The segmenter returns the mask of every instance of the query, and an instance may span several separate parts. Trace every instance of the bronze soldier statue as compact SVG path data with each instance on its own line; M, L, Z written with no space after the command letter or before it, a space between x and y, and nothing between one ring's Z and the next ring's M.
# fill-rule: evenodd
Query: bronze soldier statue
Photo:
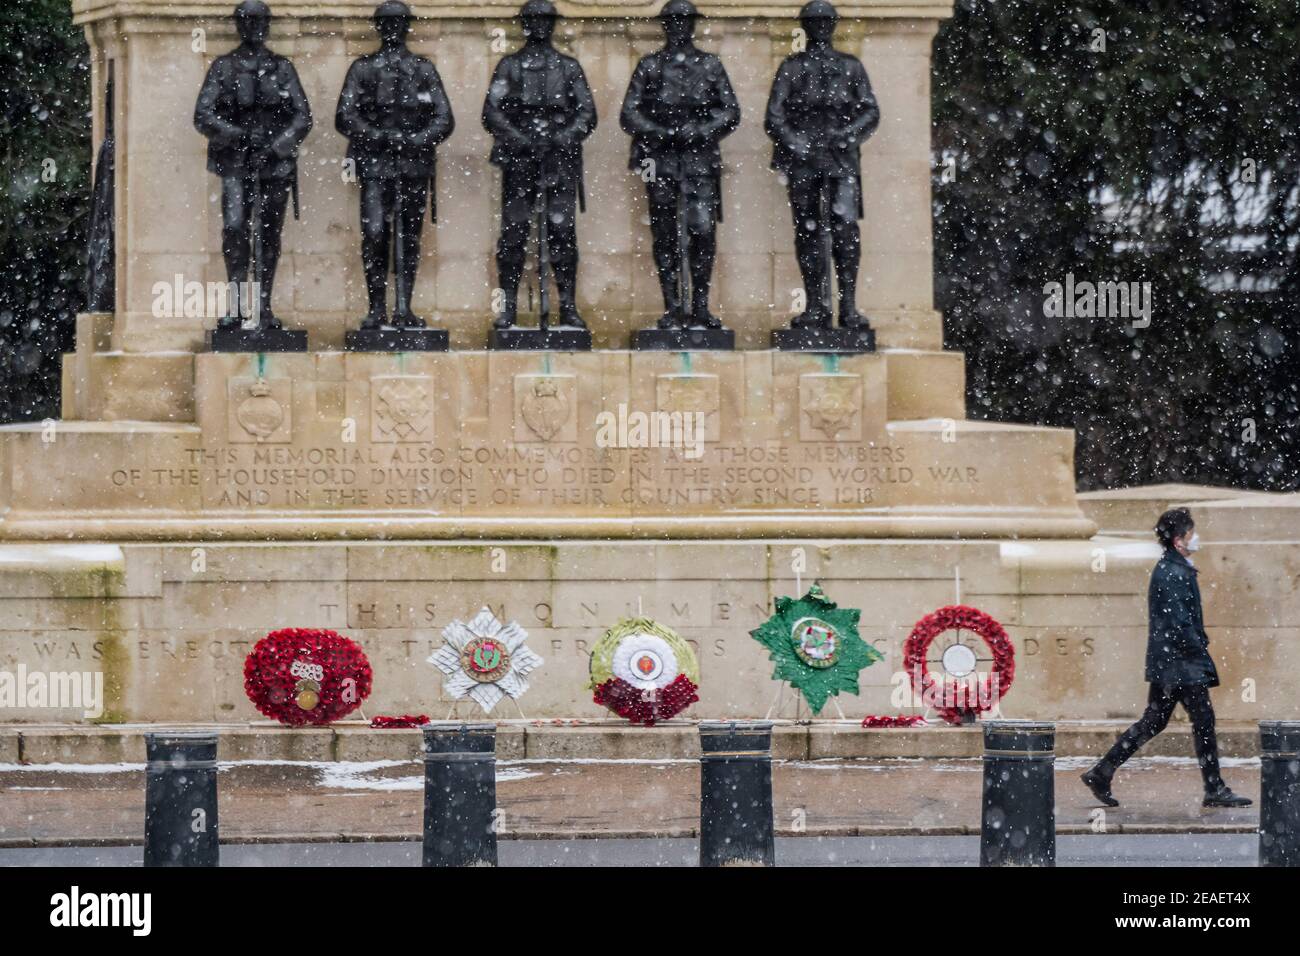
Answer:
M370 331L388 325L386 307L390 246L393 250L396 291L391 328L423 328L427 322L412 313L411 300L419 262L424 209L431 204L431 220L436 222L436 147L450 136L455 125L452 111L437 69L429 60L410 51L405 44L413 18L409 6L399 0L388 0L375 8L374 24L381 41L380 50L354 60L346 76L336 112L336 129L349 139L348 158L355 164L360 190L362 252L369 306L360 328Z
M721 166L720 141L739 126L740 108L721 59L694 46L693 37L698 11L689 0L668 0L658 15L667 40L663 48L640 59L629 84L621 111L621 128L633 137L630 168L646 181L654 254L665 306L658 328L666 330L690 326L717 329L723 324L708 311L708 300L716 247L716 223L721 220L720 178Z
M541 330L548 328L547 270L552 267L559 296L559 325L577 329L587 328L576 308L576 275L578 259L574 203L585 209L582 181L582 143L596 127L596 110L586 77L578 61L555 50L550 41L558 14L550 0L528 0L519 13L526 39L523 48L501 59L494 72L482 112L483 125L495 138L490 160L502 169L502 227L497 249L498 277L505 301L494 323L496 329L507 330L516 324L518 288L522 274L531 219L537 222Z
M235 10L234 19L241 43L235 50L216 59L208 71L196 104L193 124L208 140L208 169L222 178L223 254L233 294L232 308L219 321L218 330L237 330L246 314L256 315L260 331L283 327L272 311L272 292L280 251L281 232L289 193L293 193L295 218L298 214L297 151L313 125L309 104L291 61L265 47L272 13L262 0L244 0ZM248 298L250 262L253 270L254 301L239 301Z
M857 311L855 302L860 253L860 235L857 220L863 216L859 147L879 125L879 110L865 69L859 59L834 49L832 42L838 15L828 0L813 0L800 9L800 23L807 36L807 48L786 58L778 69L767 104L765 130L775 144L772 166L786 176L794 226L796 252L808 305L792 322L793 328L831 329L833 312L830 277L830 259L834 263L840 328L869 335L869 322Z

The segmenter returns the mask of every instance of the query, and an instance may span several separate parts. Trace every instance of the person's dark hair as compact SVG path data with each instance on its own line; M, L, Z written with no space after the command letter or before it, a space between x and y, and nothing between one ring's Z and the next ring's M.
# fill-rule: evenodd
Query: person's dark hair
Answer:
M1176 508L1166 511L1159 519L1154 530L1160 544L1166 549L1172 547L1173 539L1187 535L1194 526L1194 521L1188 508Z

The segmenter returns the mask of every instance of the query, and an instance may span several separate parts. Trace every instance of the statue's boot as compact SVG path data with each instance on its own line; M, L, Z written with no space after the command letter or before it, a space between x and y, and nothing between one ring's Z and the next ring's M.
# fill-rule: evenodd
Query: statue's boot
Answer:
M836 270L839 304L839 324L844 329L865 329L870 327L869 320L856 309L856 263L844 263L836 261Z
M270 310L269 305L264 305L261 312L258 327L259 330L277 330L283 328L283 324L279 318Z
M576 263L562 265L557 263L555 272L557 289L559 294L559 314L561 326L586 330L587 326L579 314L576 305Z
M578 312L576 306L573 302L561 302L560 307L560 325L566 327L580 329L586 329L587 325Z
M666 273L661 271L659 278L665 307L665 311L656 324L660 329L669 330L683 326L682 303L678 291L678 285L674 271L668 269Z
M832 324L831 314L822 307L816 306L794 317L791 323L793 328L830 328Z
M427 323L425 319L416 315L408 308L405 311L394 313L393 323L396 328L423 328L427 327Z
M382 308L377 312L373 309L361 320L360 327L363 330L376 330L382 328L386 323L387 317L385 312Z
M864 329L869 328L870 324L868 319L855 309L851 308L847 310L841 309L839 316L839 323L842 328L849 329Z
M259 320L257 324L258 329L264 330L269 329L280 329L284 326L272 310L272 285L274 278L271 274L263 277L263 281L260 291L260 303Z
M695 291L693 296L692 311L690 321L690 325L694 327L715 329L722 328L722 323L720 319L710 313L708 307L708 289Z
M410 307L410 303L415 276L415 269L408 265L405 275L396 275L396 298L393 317L393 323L396 328L423 328L428 325L424 319L414 314ZM418 258L418 250L411 250L405 253L408 257L413 251Z
M504 303L501 311L494 320L493 325L495 329L507 329L515 326L517 319L517 287L514 291L506 290Z
M231 299L227 313L218 319L217 327L223 329L237 329L242 327L243 321L251 316L252 301L246 301L250 294L247 276L240 278L231 278L228 283Z

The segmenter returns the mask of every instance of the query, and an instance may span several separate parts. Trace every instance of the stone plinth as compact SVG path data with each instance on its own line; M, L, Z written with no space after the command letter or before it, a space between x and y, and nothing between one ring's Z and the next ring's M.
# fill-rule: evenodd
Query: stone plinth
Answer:
M456 351L448 353L199 354L195 364L194 424L77 421L0 427L0 537L317 539L333 537L655 538L874 537L1085 537L1095 529L1075 503L1072 435L1069 431L934 417L890 422L892 406L920 407L914 379L902 374L897 394L890 384L890 355L822 355L763 351L690 353L608 351L560 354ZM937 408L952 401L936 386Z

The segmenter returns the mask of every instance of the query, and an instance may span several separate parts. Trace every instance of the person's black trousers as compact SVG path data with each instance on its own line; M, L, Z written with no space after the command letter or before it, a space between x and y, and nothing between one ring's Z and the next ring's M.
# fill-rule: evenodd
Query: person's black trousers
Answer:
M1120 766L1139 749L1165 728L1176 705L1181 703L1190 718L1195 748L1207 792L1217 790L1224 785L1220 773L1215 726L1215 718L1207 686L1170 686L1151 683L1147 707L1140 719L1121 735L1119 739L1098 765L1098 769L1109 779Z

